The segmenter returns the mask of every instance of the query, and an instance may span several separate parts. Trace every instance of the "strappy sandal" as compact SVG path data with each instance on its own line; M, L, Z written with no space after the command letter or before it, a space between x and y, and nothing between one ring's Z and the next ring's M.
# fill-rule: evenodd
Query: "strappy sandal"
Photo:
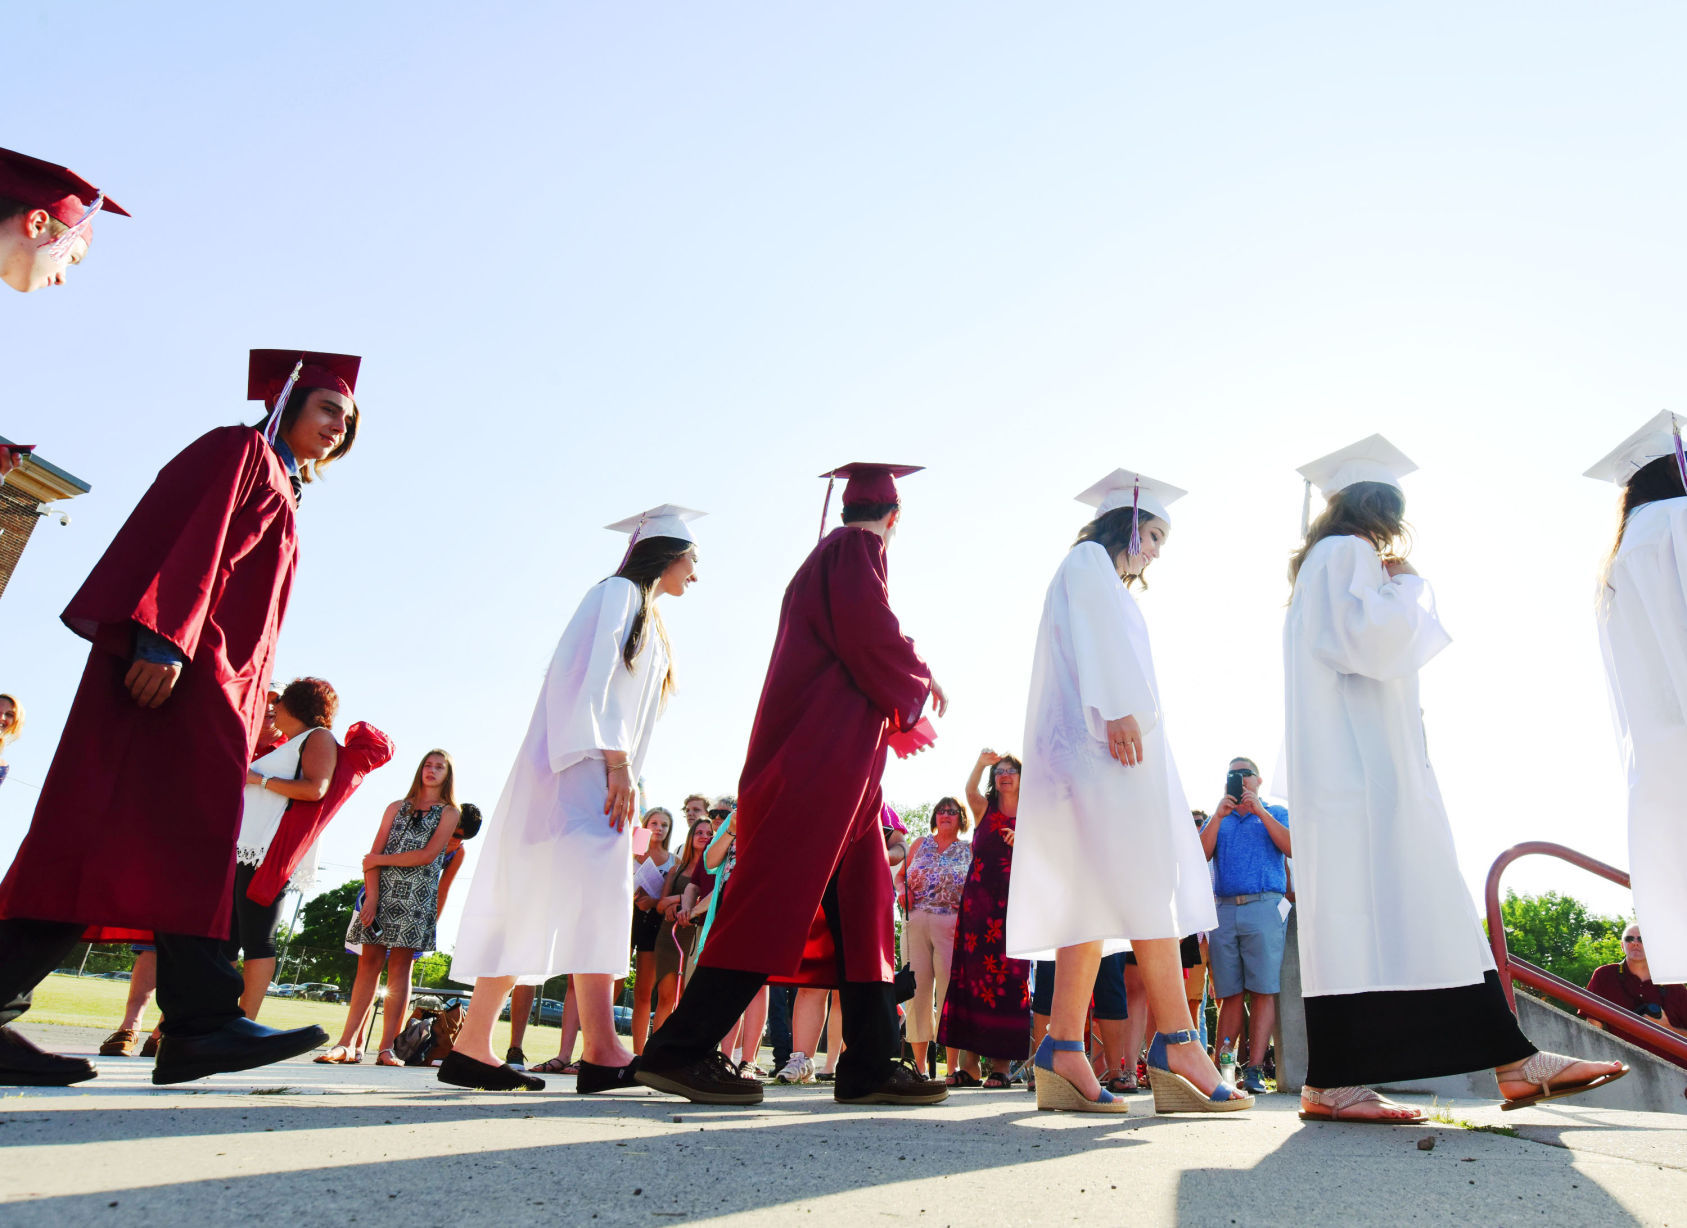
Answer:
M406 1064L396 1057L394 1050L390 1048L383 1048L379 1052L375 1061L376 1065L391 1067L395 1066L401 1067Z
M950 1073L945 1080L946 1085L957 1088L971 1088L980 1086L980 1079L970 1072L963 1069Z
M348 1046L335 1045L324 1053L315 1057L313 1061L319 1064L358 1064L361 1060L361 1055L356 1053Z
M1004 1090L1012 1087L1008 1076L1004 1072L993 1071L982 1081L982 1088L994 1090Z
M1210 1095L1205 1094L1190 1080L1170 1069L1167 1050L1170 1045L1199 1044L1197 1034L1190 1029L1167 1033L1156 1033L1149 1048L1146 1062L1156 1113L1163 1114L1183 1112L1222 1113L1251 1109L1254 1104L1254 1097L1221 1080Z
M1105 1089L1101 1089L1097 1100L1090 1100L1072 1083L1053 1069L1052 1062L1056 1052L1084 1052L1083 1042L1079 1040L1059 1040L1045 1034L1033 1059L1037 1072L1036 1101L1038 1110L1109 1114L1124 1114L1129 1112L1129 1103L1114 1097Z
M1427 1119L1420 1109L1389 1100L1370 1088L1361 1086L1348 1086L1321 1090L1302 1087L1302 1098L1309 1103L1329 1109L1329 1113L1310 1113L1303 1108L1298 1115L1301 1120L1315 1122L1345 1121L1353 1124L1410 1125L1422 1124ZM1401 1109L1410 1112L1413 1116L1392 1116L1386 1117L1356 1116L1342 1117L1343 1113L1359 1105L1373 1103L1392 1109Z
M1630 1068L1622 1063L1618 1071L1604 1073L1579 1083L1552 1088L1552 1080L1574 1064L1586 1060L1538 1050L1524 1061L1514 1077L1505 1081L1525 1082L1538 1086L1540 1091L1521 1097L1504 1100L1501 1106L1502 1111L1509 1111L1545 1101L1581 1094L1619 1079L1628 1073Z
M1113 1095L1131 1095L1138 1094L1145 1090L1134 1078L1128 1079L1121 1075L1112 1078L1102 1085Z
M529 1068L529 1073L560 1075L572 1073L578 1074L577 1069L571 1068L573 1063L559 1055Z

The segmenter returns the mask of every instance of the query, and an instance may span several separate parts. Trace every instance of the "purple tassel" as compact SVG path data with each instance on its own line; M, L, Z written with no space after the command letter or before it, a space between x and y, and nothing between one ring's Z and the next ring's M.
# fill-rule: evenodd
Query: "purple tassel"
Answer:
M648 517L648 513L641 516L638 524L630 536L629 543L615 574L619 574L625 567L634 547L638 543L640 534Z
M1140 520L1139 508L1140 480L1138 476L1133 487L1133 520L1131 533L1128 545L1129 556L1139 557L1141 553Z
M835 476L829 476L828 485L825 497L817 541L824 539L830 499L835 482Z
M275 442L283 412L291 392L302 371L303 361L299 360L295 365L276 400L275 406L265 427L264 434L266 441L273 446Z
M1687 489L1687 453L1684 449L1679 416L1672 414L1672 423L1674 450L1683 484L1684 489Z

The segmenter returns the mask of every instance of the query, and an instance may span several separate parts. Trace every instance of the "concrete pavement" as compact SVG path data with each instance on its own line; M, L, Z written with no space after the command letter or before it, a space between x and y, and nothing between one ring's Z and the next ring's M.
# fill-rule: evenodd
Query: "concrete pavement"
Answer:
M963 1091L929 1109L842 1109L823 1087L772 1089L759 1109L703 1108L645 1091L589 1098L572 1095L572 1078L554 1079L545 1093L487 1094L444 1090L430 1070L318 1066L305 1059L174 1088L152 1088L148 1061L100 1058L101 1078L68 1090L0 1089L0 1225L434 1224L559 1221L572 1224L801 1223L1041 1224L1058 1222L1236 1224L1398 1223L1663 1224L1687 1222L1687 1117L1579 1107L1573 1099L1504 1115L1489 1101L1438 1106L1468 1125L1517 1128L1517 1137L1447 1125L1403 1128L1301 1124L1292 1095L1266 1096L1251 1114L1157 1118L1143 1095L1127 1119L1038 1114L1024 1091ZM66 1051L91 1051L99 1037L70 1028L25 1029Z

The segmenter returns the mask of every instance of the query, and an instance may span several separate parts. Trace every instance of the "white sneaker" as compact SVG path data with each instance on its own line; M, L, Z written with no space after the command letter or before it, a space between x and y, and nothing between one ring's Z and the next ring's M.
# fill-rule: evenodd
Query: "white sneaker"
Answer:
M778 1084L811 1084L815 1082L814 1066L812 1060L806 1055L800 1052L793 1052L789 1061L776 1075L775 1080Z

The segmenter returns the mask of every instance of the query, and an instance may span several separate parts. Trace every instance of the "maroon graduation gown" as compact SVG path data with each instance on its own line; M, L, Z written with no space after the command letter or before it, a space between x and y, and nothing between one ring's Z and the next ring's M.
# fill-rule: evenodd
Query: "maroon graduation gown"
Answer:
M854 982L889 981L894 973L893 888L880 823L887 737L917 722L931 688L931 673L901 629L888 601L885 542L873 532L845 525L824 539L801 566L788 587L740 783L736 866L723 891L721 907L700 961L703 965L764 973L786 982L829 987L837 984L836 952L819 905L829 881L836 872L846 980Z
M164 467L62 615L65 624L94 645L25 839L0 888L0 915L216 937L227 936L245 774L263 723L274 648L292 582L297 544L292 493L285 468L257 430L234 425L206 433ZM170 698L157 710L138 707L124 687L137 623L164 636L187 660Z

